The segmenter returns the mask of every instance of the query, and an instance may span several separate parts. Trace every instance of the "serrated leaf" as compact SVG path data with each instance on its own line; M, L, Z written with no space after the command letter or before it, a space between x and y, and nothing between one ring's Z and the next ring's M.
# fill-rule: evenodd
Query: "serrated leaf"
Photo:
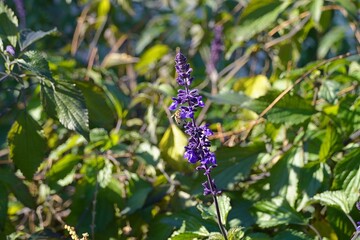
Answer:
M219 196L217 196L217 197L220 214L220 218L223 225L226 225L227 217L231 209L230 198L223 194ZM217 219L218 219L215 203L211 203L213 204L209 207L204 207L203 205L199 205L197 206L198 208L201 212L202 217L205 219L210 219L217 223Z
M42 99L43 105L49 116L53 117L54 113L52 108L55 107L56 111L56 115L61 123L70 130L76 131L88 140L89 140L89 121L88 112L82 92L76 87L76 85L69 82L50 82L42 81L41 87Z
M34 31L27 29L22 30L20 33L20 37L19 42L20 50L22 51L27 47L36 41L40 39L57 31L57 30L58 29L54 28L50 30L45 32L43 31Z
M8 134L8 142L10 153L10 158L13 160L16 167L21 170L21 171L27 179L32 179L34 174L41 163L44 159L45 153L46 142L41 133L41 128L37 122L25 111L21 111L17 117L16 121L13 124Z
M84 97L88 111L89 117L89 122L90 128L103 128L109 131L114 128L117 120L115 111L113 106L109 105L110 101L105 92L102 88L95 84L87 81L88 82L80 81L76 81L76 85L81 91Z
M334 127L330 125L328 125L325 136L320 147L319 156L319 161L324 162L335 152L338 150L339 146L336 145L339 143L340 138Z
M252 38L256 34L264 30L273 24L274 24L280 13L286 9L290 2L277 0L276 1L270 0L251 0L248 4L242 14L239 21L241 23L240 26L234 28L233 33L234 38L236 42L246 41Z
M0 38L3 39L7 39L13 47L16 47L17 41L17 34L18 20L13 11L5 5L3 1L1 1L0 4Z
M228 239L231 240L238 240L243 239L243 238L245 235L245 233L242 228L238 227L234 227L229 230L227 236L228 234Z
M327 191L319 194L317 194L312 198L316 201L320 202L322 205L335 207L343 211L344 213L349 214L350 211L352 207L353 206L349 206L348 199L344 191Z
M229 104L237 106L241 106L246 102L250 100L251 99L242 93L228 92L224 93L220 93L216 95L212 95L208 93L203 92L201 93L213 102L219 104Z
M295 94L291 96L287 94L268 111L266 115L267 120L274 123L281 123L289 125L293 125L302 123L309 119L316 112L313 106L308 102L306 100ZM272 91L266 95L255 100L245 103L244 107L254 111L259 114L272 103L272 102L280 93Z
M184 158L185 147L188 140L186 136L176 125L172 124L165 132L161 140L160 141L159 146L161 154L166 162L175 169L179 171L189 170L189 164Z
M36 209L36 202L35 200L30 193L29 189L28 188L23 182L23 181L18 178L13 172L10 168L0 168L0 182L7 186L9 190L9 191L13 193L17 199L19 201L24 205L32 209Z
M285 230L274 236L273 240L284 240L282 239L291 240L312 240L315 238L308 236L302 232L301 232L294 230Z
M333 189L340 189L344 190L348 198L349 207L350 206L354 205L357 200L358 196L358 192L360 188L360 166L359 162L360 154L360 149L355 149L350 152L340 161L336 165L334 170L334 174Z
M17 59L18 64L25 69L33 73L38 76L48 78L46 79L53 80L52 75L49 69L49 66L47 61L42 55L42 54L36 51L26 51L22 56L22 58Z
M258 217L257 222L261 228L267 228L282 225L294 224L299 225L306 225L308 221L300 214L293 209L284 199L280 197L276 197L269 201L261 201L254 204L254 206L257 210L256 213Z

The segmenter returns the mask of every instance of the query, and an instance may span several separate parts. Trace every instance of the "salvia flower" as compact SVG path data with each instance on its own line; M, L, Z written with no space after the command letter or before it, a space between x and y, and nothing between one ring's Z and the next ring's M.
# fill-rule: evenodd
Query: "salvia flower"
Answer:
M186 124L184 126L185 133L189 135L188 145L185 148L184 158L188 160L189 163L195 164L200 163L196 170L203 170L208 179L203 185L204 189L204 195L213 194L211 195L216 195L220 193L216 188L214 181L210 176L211 169L216 167L216 158L214 153L210 149L210 140L207 138L213 134L207 125L197 126L194 115L198 108L204 107L204 103L197 89L190 89L190 86L193 81L193 77L191 76L192 70L187 62L186 58L183 54L178 53L175 58L175 66L177 74L177 83L184 88L178 90L177 96L172 98L173 102L168 109L172 111L180 111L180 118L186 120Z
M7 53L12 56L16 55L15 54L15 51L13 47L11 45L7 45L5 51Z

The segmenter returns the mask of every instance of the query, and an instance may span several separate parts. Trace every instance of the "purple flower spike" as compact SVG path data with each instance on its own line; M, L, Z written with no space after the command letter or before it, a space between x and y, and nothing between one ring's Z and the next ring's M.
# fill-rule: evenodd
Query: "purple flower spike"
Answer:
M11 45L7 45L5 50L9 55L14 56L15 55L15 51L13 47Z
M189 163L194 164L199 163L200 165L195 169L199 170L203 170L205 175L210 176L211 169L217 166L216 163L216 158L214 153L210 151L210 142L208 137L212 135L212 131L207 127L209 125L197 126L194 116L194 114L198 108L204 107L204 103L199 93L198 89L189 89L194 77L191 76L192 70L187 62L186 58L182 53L178 53L175 58L175 66L178 77L176 79L178 84L184 88L178 90L177 96L172 98L173 101L168 110L174 111L178 109L180 110L179 114L180 118L186 121L184 128L185 133L189 135L189 140L187 145L185 148L184 158L188 160ZM204 188L204 195L211 194L215 195L218 194L214 181L212 179L211 181L203 184Z
M211 44L210 55L210 60L207 65L207 73L210 74L215 70L217 62L219 61L220 57L221 54L224 49L223 43L222 40L222 35L223 27L220 25L216 25L214 29L214 38Z

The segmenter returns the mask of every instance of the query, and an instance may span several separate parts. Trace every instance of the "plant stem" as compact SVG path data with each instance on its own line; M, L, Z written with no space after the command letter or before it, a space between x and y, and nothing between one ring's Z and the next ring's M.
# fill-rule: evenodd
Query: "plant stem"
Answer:
M217 218L218 225L222 234L223 235L225 240L227 240L227 232L223 225L221 220L221 216L218 202L217 198L216 193L217 192L213 185L211 175L210 177L210 173L208 174L206 174L208 183L211 191L212 192L213 200L215 205Z

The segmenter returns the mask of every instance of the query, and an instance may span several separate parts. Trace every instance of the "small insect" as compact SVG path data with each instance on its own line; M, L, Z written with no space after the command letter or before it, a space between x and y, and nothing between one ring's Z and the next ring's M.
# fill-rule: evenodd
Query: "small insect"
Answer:
M177 109L173 115L172 116L174 119L177 125L179 125L181 127L185 125L186 124L186 120L181 118L181 109Z

